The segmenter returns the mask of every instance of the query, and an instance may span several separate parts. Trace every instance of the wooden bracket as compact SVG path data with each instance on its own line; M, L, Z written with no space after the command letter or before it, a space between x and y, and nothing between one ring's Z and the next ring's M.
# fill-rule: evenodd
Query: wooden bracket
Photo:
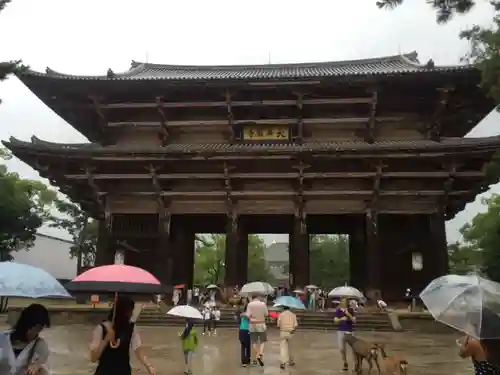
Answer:
M98 187L93 178L92 171L88 166L85 170L88 185L89 185L93 193L95 201L99 205L101 209L105 209L103 199L102 201L101 193Z
M456 164L452 164L449 169L448 176L444 183L443 190L444 193L442 197L442 202L440 202L443 210L446 211L446 209L449 203L449 198L450 194L453 190L453 185L456 178L457 167Z
M384 166L382 162L379 162L376 166L376 170L373 181L372 194L371 200L369 205L369 209L372 210L376 210L378 206L378 200L380 196L380 189L381 179L383 175L383 168Z
M223 168L224 172L224 185L226 201L227 211L227 216L230 221L230 228L232 233L236 232L238 228L238 216L233 197L232 190L232 185L230 176L230 172L233 168L229 166L227 162L224 162Z
M449 87L447 88L438 88L438 101L435 112L432 117L431 122L428 126L427 133L427 138L437 142L441 142L441 134L442 118L446 111L448 104L450 96L450 92L454 89Z
M97 96L92 95L88 97L92 102L92 106L97 115L98 115L100 127L99 128L99 132L104 136L105 136L108 129L107 124L108 126L108 121L105 115L99 99Z
M156 108L158 113L160 117L161 133L162 146L166 146L167 140L169 136L168 125L168 121L164 107L163 101L162 97L157 97L156 100Z
M304 194L305 190L304 181L305 177L303 171L311 166L304 164L301 160L299 165L293 166L294 169L297 169L298 172L297 177L297 181L295 203L295 210L294 215L296 220L299 220L300 224L300 233L303 234L307 233L307 225L305 205Z
M297 124L296 122L297 129L296 127L297 132L296 134L295 141L301 144L304 138L303 129L303 115L302 113L304 100L303 99L304 95L301 93L296 93L297 97L296 108L297 106Z
M368 122L366 128L365 141L370 144L375 142L376 128L376 113L378 101L378 93L375 89L372 93L372 96L370 106L370 114Z
M230 91L226 88L225 95L225 99L227 110L228 125L228 129L230 136L230 142L235 142L236 138L236 135L234 129L234 117L232 111L232 104L231 106L232 100Z

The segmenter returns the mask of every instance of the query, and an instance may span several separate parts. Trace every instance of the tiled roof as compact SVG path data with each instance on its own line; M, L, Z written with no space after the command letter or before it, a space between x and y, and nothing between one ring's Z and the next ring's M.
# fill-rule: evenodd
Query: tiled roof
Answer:
M133 61L129 71L122 73L114 73L110 71L108 75L88 76L63 74L47 68L45 73L28 70L21 75L50 77L56 79L81 80L172 80L176 81L201 80L242 80L320 78L325 77L388 75L427 72L449 72L474 69L472 65L450 66L436 66L432 63L421 65L418 60L416 51L409 54L358 60L328 62L284 64L226 66L192 66L143 63Z
M205 155L230 154L236 154L240 155L251 154L276 155L290 153L312 152L337 153L378 153L394 151L413 153L418 152L427 152L452 150L473 151L479 150L494 151L500 149L500 136L478 138L455 138L443 139L440 143L429 140L395 140L379 141L372 144L361 141L325 142L306 142L302 144L290 143L248 143L232 144L228 143L182 144L170 144L163 147L157 147L109 146L105 147L94 143L72 144L62 144L44 141L35 137L29 142L22 141L12 137L7 141L2 142L7 148L17 151L29 151L57 153L74 153L90 155L138 155L152 156L166 154L174 155L195 154Z

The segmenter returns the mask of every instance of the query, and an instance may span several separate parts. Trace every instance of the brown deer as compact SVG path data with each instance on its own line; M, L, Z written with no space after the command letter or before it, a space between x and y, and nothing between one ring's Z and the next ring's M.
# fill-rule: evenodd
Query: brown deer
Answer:
M368 374L370 374L372 370L374 361L377 367L379 375L381 374L381 370L378 361L378 353L379 349L377 345L366 341L362 339L351 334L346 334L344 338L346 342L352 349L354 356L355 362L355 366L354 371L358 374L362 374L362 363L364 358L368 362L369 366Z
M376 344L376 346L381 355L381 362L383 370L385 375L408 375L408 362L403 356L397 355L388 356L385 350L385 344Z

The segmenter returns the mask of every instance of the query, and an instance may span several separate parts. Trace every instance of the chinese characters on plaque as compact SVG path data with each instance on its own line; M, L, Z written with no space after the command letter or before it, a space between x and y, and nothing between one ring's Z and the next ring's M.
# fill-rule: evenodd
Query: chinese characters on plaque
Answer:
M279 141L284 141L289 140L289 126L244 126L243 136L244 140L257 141L264 141L268 140Z

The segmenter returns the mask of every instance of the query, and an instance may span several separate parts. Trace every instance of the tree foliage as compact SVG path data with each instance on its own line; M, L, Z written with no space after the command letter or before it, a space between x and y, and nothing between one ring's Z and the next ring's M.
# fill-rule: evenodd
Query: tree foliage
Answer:
M472 245L468 244L461 244L457 242L448 245L449 269L452 274L464 275L481 272L483 262L482 259L482 252Z
M89 217L89 214L82 210L79 205L58 198L55 202L55 206L59 214L50 216L50 226L56 228L64 230L71 236L73 244L70 248L70 255L77 258L78 273L80 273L82 267L92 266L95 262L95 258L98 234L98 222Z
M490 97L494 99L497 104L500 103L500 12L500 0L488 0L493 8L493 23L489 26L485 27L477 25L472 26L471 28L460 33L460 38L469 41L470 45L469 52L463 58L465 62L476 64L478 68L482 73L481 86ZM437 22L442 24L447 22L457 14L466 14L474 7L477 1L473 0L426 0L436 11L436 16ZM380 8L392 9L403 4L405 0L380 0L375 3Z
M312 284L324 287L334 287L342 285L349 282L349 243L348 236L344 235L315 235L311 237L310 257L311 279Z
M33 244L37 230L49 216L52 203L56 197L56 193L48 188L46 185L39 181L28 180L20 178L17 173L9 172L5 164L0 164L0 261L11 260L11 252L24 248L30 248ZM4 159L10 159L10 154L4 148L0 152L0 157Z
M487 205L487 211L476 215L472 221L463 226L461 230L465 243L463 246L468 246L479 254L479 262L484 273L493 280L500 281L500 253L498 250L500 243L500 195L494 195L489 198L483 200L483 204Z
M220 284L224 283L225 267L225 246L226 236L222 234L208 234L210 235L198 236L195 251L194 283L199 285ZM267 263L264 258L265 245L263 239L257 235L249 235L248 242L248 281L269 281L271 277Z

